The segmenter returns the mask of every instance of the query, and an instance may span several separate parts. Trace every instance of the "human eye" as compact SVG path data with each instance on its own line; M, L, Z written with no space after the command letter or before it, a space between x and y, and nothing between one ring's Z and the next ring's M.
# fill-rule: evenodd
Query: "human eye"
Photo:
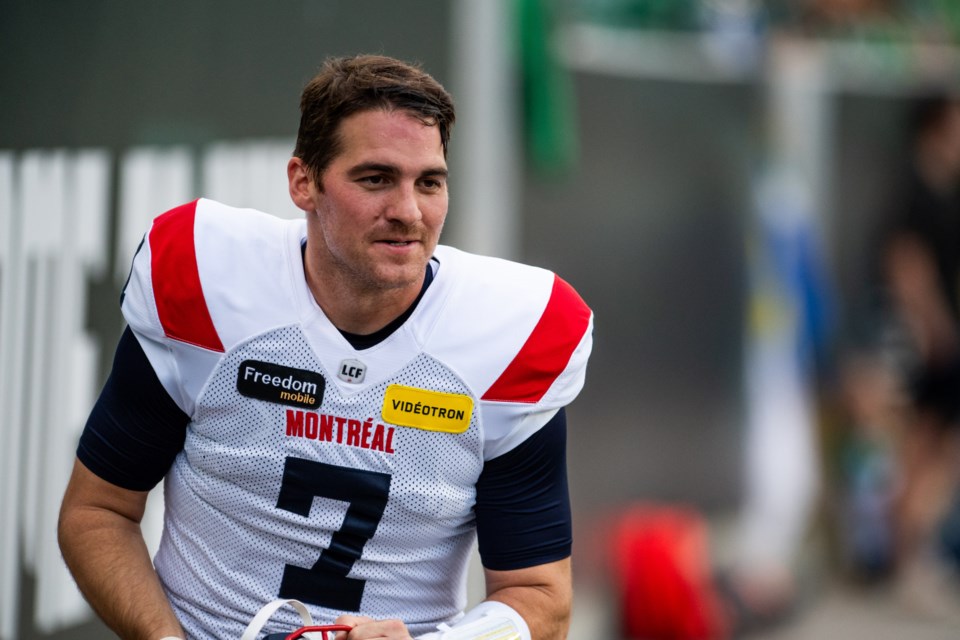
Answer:
M385 186L388 182L387 178L381 174L371 174L360 176L356 181L367 187L375 188Z
M422 189L429 192L441 191L445 185L445 178L438 176L426 176L419 181Z

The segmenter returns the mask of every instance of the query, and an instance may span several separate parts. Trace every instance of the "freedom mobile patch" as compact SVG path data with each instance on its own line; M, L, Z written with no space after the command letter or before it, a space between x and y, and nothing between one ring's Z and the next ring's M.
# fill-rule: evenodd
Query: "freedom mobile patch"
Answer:
M256 360L245 360L240 364L237 380L237 389L242 395L260 400L309 409L317 409L321 405L325 388L325 380L320 373Z
M473 410L473 399L468 395L439 392L394 384L389 386L385 392L382 413L384 420L399 426L449 433L462 433L468 429Z

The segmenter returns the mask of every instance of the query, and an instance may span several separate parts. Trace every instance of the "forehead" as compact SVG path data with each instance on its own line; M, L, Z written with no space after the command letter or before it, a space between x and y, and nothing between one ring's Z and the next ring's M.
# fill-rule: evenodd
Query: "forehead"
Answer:
M341 147L340 152L333 162L350 164L372 161L397 162L446 166L438 125L426 124L414 114L409 111L376 109L351 114L340 123L339 132Z

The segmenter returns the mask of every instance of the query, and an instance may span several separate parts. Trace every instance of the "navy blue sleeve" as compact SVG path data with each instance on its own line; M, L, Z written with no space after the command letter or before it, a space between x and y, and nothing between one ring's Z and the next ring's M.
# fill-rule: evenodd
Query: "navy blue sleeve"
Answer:
M513 450L486 462L477 484L476 518L479 550L483 567L495 570L513 570L552 562L570 556L572 545L572 523L566 469L566 413L562 408L545 426Z
M152 489L165 475L177 454L182 450L189 418L173 401L162 385L133 333L127 327L118 344L111 373L88 419L78 445L77 457L85 466L102 479L126 489L144 491Z

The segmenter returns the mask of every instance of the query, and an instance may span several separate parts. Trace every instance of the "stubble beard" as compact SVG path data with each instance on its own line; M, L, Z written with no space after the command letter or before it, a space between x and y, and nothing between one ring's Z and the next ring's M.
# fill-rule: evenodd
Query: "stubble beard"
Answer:
M373 293L385 293L402 289L417 284L424 273L426 266L426 259L406 264L402 266L389 264L385 265L372 260L352 262L333 255L333 264L342 283L348 284L354 289L360 292Z
M325 261L329 266L332 276L339 281L341 287L362 294L379 294L392 292L419 285L422 281L430 256L425 254L416 260L410 259L401 264L374 257L370 252L362 251L353 255L344 256L328 248ZM423 231L414 234L407 228L396 228L392 230L405 237L416 236L419 240L421 247L426 250Z

